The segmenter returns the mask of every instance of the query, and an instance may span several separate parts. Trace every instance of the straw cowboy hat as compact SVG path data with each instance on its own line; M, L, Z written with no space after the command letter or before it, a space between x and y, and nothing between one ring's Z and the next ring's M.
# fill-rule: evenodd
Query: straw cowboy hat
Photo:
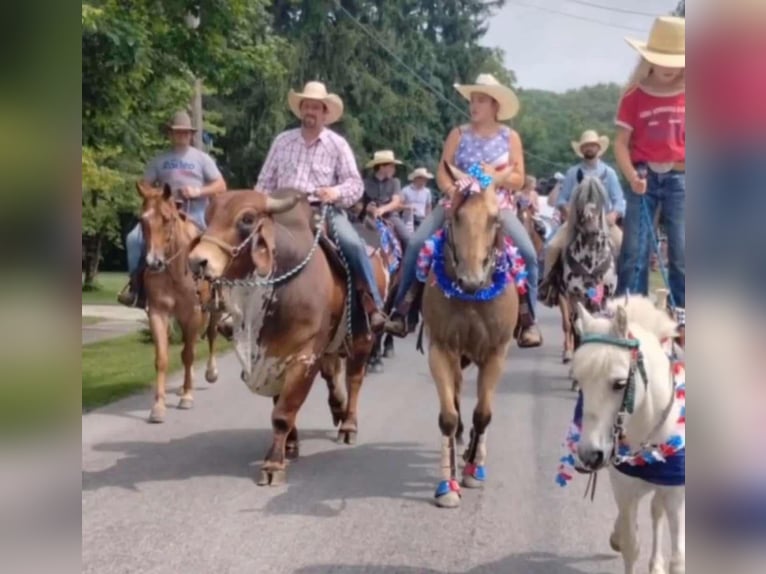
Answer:
M408 175L408 181L412 181L417 178L421 177L429 180L434 178L433 174L432 174L424 167L419 167L414 170Z
M511 119L518 113L519 107L519 101L514 91L508 87L503 85L491 74L479 74L474 84L454 84L454 87L465 99L470 101L471 94L476 93L480 93L488 95L498 102L499 106L497 115L497 119L502 121Z
M300 105L304 99L308 99L322 102L327 107L327 115L325 124L329 125L336 122L343 116L344 106L342 99L337 94L329 93L323 83L316 81L306 82L302 92L297 92L291 89L288 95L288 104L292 112L296 117L301 118Z
M167 125L167 129L171 131L188 131L195 132L198 130L193 125L190 117L186 111L177 111Z
M392 164L400 165L403 163L396 159L393 151L389 150L383 150L374 152L373 159L366 163L366 168L373 168L379 165Z
M655 19L647 42L626 37L625 39L628 44L640 53L642 57L652 64L672 68L685 68L685 18L670 16L663 16Z
M582 133L579 141L572 141L571 144L575 154L582 158L583 154L581 149L584 145L596 143L600 148L598 155L599 158L607 151L610 139L604 135L600 136L595 130L587 130Z

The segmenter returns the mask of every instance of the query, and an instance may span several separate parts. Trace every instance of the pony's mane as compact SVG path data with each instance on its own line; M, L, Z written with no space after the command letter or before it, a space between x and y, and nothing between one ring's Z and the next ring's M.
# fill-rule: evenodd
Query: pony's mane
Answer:
M573 240L576 234L576 224L580 217L585 207L588 203L593 203L602 209L602 215L600 225L601 229L607 231L607 224L605 214L605 208L608 197L607 191L599 178L591 176L585 176L578 184L573 191L569 206L569 220L571 224L567 225L568 237L569 243Z
M665 310L657 308L650 298L640 295L629 295L629 296L609 300L606 306L608 313L616 312L617 307L623 307L626 311L629 325L639 325L661 341L667 338L676 336L678 325L668 314Z

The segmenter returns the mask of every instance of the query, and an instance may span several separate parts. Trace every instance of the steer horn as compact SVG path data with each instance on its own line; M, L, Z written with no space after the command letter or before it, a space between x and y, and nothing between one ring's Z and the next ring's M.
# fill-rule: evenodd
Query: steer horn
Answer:
M295 192L288 197L280 198L275 198L269 195L266 199L265 212L269 214L277 214L286 212L295 207L301 198L301 194L299 192Z

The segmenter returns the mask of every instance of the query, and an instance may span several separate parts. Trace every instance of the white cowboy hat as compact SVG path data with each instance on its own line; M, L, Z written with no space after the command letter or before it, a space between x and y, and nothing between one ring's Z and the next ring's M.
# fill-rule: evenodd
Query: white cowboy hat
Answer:
M412 181L417 178L420 177L431 180L435 177L424 167L419 167L414 170L408 175L408 181Z
M685 19L673 16L662 16L655 19L647 42L625 37L626 42L640 53L642 57L652 64L672 68L685 68Z
M599 145L600 149L597 156L600 157L605 153L608 148L610 141L608 137L604 135L600 136L595 130L586 130L582 133L579 141L572 141L571 144L575 154L582 158L583 156L581 149L586 144L595 144Z
M188 113L184 111L177 111L167 125L167 129L173 131L190 131L195 132L198 130L193 127L191 119Z
M403 163L396 159L393 151L389 150L382 150L374 152L373 159L366 163L366 168L372 168L378 165L391 164L401 165Z
M499 106L497 119L502 121L509 120L517 114L519 109L519 101L516 95L512 89L503 85L491 74L479 74L474 84L454 84L454 88L467 100L470 100L472 93L480 93L488 95L498 102Z
M322 82L312 81L305 84L302 92L297 92L291 89L288 95L288 104L292 112L296 117L301 118L300 105L304 99L308 99L322 102L327 107L327 115L325 124L329 125L336 122L343 116L344 106L342 99L337 94L329 93Z

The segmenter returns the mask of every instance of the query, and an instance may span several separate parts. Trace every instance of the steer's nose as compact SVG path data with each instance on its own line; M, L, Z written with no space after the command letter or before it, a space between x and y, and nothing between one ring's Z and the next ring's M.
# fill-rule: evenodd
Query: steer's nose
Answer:
M189 267L192 273L196 277L200 277L207 276L207 270L208 262L206 258L195 256L190 256L188 262Z

